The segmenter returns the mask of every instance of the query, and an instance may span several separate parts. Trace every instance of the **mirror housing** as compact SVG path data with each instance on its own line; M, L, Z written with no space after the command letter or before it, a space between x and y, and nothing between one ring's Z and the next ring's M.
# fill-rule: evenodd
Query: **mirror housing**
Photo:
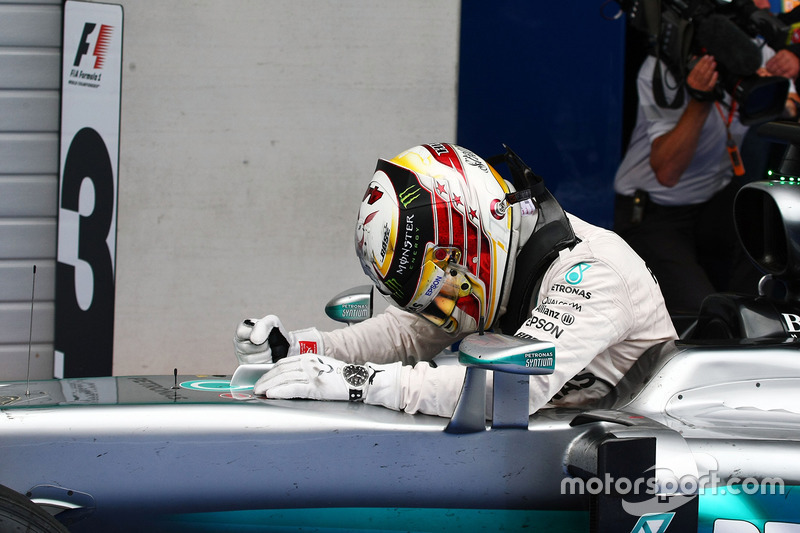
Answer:
M528 339L496 333L485 333L481 335L476 333L468 336L461 341L458 359L460 364L469 367L478 367L488 370L530 375L552 374L555 367L555 349L553 343L532 339Z
M349 325L363 321L371 317L373 313L373 298L374 286L370 285L365 285L349 289L337 295L328 302L325 307L325 312L327 316L336 321L345 323Z
M488 332L483 334L474 333L464 338L459 348L459 363L468 366L462 392L450 422L445 431L454 434L472 433L486 430L486 371L493 371L492 429L507 428L527 429L529 417L529 375L551 375L555 368L555 348L552 343L535 339L529 339Z

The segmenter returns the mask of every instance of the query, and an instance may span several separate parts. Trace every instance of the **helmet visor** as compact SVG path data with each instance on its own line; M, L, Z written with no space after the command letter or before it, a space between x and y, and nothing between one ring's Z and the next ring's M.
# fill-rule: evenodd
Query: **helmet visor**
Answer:
M450 329L453 313L457 305L458 300L470 294L472 286L466 274L460 265L450 263L446 260L440 261L429 259L423 265L421 281L417 292L407 307L409 311L416 313L435 325L446 329Z

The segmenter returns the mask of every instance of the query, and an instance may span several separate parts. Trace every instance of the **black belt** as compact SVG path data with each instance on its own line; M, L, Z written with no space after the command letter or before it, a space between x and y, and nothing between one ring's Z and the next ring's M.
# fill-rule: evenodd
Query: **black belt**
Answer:
M629 221L633 224L637 224L641 222L644 216L645 212L654 213L661 207L650 201L648 192L641 190L637 190L634 196L627 196L616 194L616 201L619 206L631 212Z

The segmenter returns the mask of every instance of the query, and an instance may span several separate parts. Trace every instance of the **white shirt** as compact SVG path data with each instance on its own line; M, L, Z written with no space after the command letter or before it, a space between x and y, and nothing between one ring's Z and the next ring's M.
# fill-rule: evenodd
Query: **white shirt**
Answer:
M657 64L655 56L648 56L640 68L637 81L639 100L636 122L626 154L616 174L614 185L616 193L632 197L637 189L648 191L651 201L660 205L692 205L707 201L731 181L733 174L731 161L726 148L727 134L725 125L730 112L725 106L715 104L703 127L694 157L675 187L666 187L658 183L650 163L651 145L654 140L672 130L678 122L690 98L686 93L684 105L676 109L661 107L656 103L652 87L654 70ZM740 124L737 112L730 123L731 136L739 147L748 127ZM662 63L667 101L673 101L677 84L671 75L667 73ZM730 101L730 97L726 95L726 101Z

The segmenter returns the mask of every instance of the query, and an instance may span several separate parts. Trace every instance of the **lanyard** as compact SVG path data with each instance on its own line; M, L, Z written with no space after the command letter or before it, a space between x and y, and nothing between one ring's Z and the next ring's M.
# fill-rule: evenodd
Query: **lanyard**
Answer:
M738 147L730 132L730 128L736 109L736 101L734 98L727 119L718 101L714 103L722 119L725 126L727 138L726 143L726 147L735 176L741 176L745 174L745 170Z

